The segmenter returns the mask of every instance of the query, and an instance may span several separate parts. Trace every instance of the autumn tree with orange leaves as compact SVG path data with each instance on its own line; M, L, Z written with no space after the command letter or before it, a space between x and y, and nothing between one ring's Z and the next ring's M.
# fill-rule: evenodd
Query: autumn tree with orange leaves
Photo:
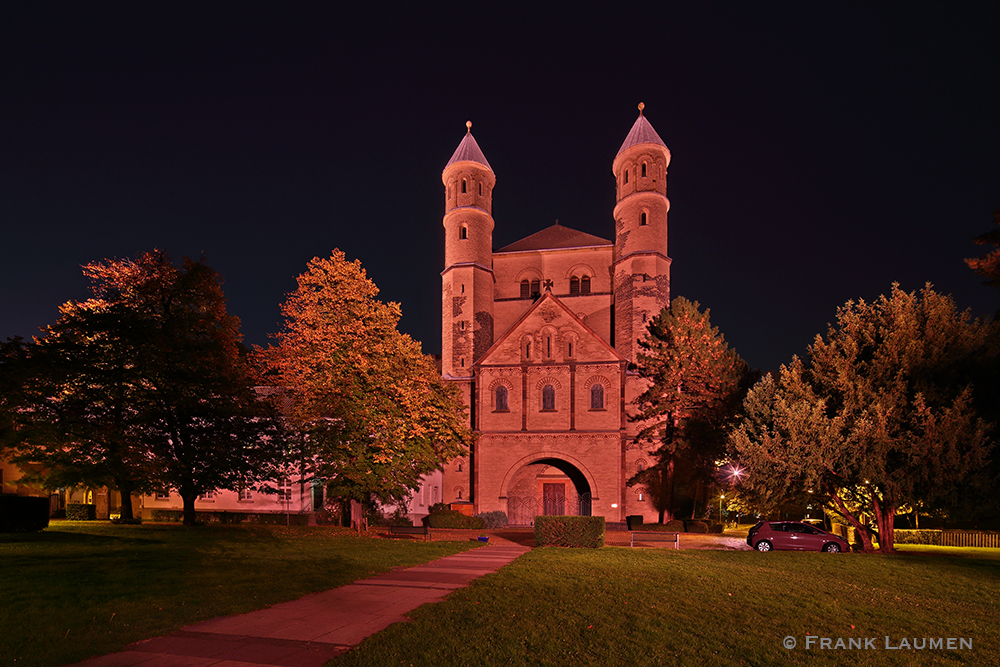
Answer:
M281 387L288 427L301 433L302 457L315 477L325 482L328 496L389 503L402 501L419 487L420 477L469 448L473 439L456 389L443 383L432 359L422 353L418 342L397 330L401 312L398 304L378 301L378 288L367 276L359 261L348 261L342 251L335 250L329 259L314 258L298 279L298 286L282 304L283 326L271 347L254 350L270 384Z

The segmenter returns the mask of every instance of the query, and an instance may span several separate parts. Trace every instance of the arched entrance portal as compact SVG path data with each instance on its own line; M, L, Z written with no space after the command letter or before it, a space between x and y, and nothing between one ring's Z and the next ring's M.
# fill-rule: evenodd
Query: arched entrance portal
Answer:
M507 495L507 512L509 525L530 526L537 515L572 515L589 516L591 512L591 488L584 474L570 463L556 458L544 458L522 466L510 479Z

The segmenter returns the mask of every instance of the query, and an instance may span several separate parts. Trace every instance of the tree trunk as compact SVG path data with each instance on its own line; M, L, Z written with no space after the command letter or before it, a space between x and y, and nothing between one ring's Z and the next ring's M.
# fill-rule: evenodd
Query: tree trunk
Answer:
M116 486L121 496L120 519L125 522L131 522L134 518L132 500L132 493L135 489L135 484L130 480L116 479Z
M872 502L875 516L879 531L879 540L880 546L879 551L883 553L892 553L895 551L894 546L894 526L895 508L891 502L880 502L877 495L872 493Z
M179 492L183 502L183 525L188 526L193 526L197 525L195 506L195 501L197 497L197 492L191 489L185 489L181 488Z
M674 484L675 462L672 456L667 460L663 474L664 481L663 486L666 504L664 515L665 523L674 520L673 504L674 500Z
M831 499L836 507L839 514L845 518L852 527L854 527L857 533L861 537L864 552L873 552L874 550L868 529L864 526L851 514L842 500L838 495L833 495Z

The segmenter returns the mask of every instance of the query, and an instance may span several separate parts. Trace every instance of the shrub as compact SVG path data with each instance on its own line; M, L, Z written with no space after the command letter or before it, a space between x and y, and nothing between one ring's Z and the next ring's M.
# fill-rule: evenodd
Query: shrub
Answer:
M501 511L491 511L474 515L477 517L483 519L485 529L498 529L507 527L508 523L508 518L505 512Z
M894 532L894 539L896 544L935 545L941 545L942 530L916 529L896 529Z
M605 533L605 522L603 517L579 516L536 516L534 522L535 546L553 546L595 548L599 548L604 545Z
M426 517L427 525L433 528L474 529L482 529L486 526L484 521L481 517L468 516L457 511L445 509L440 511L433 512Z
M10 495L0 495L0 532L36 532L45 529L49 523L49 512L50 506L48 498L44 498Z
M639 530L642 528L644 521L642 515L628 515L626 519L628 530L631 531Z
M69 520L75 520L79 521L96 519L96 505L92 504L70 503L66 505L66 518Z
M708 533L708 527L705 522L697 520L684 521L686 532L695 533Z
M715 534L722 534L725 527L723 523L719 522L713 522L709 527L708 532Z
M676 519L668 522L665 526L664 530L671 532L685 532L685 526L683 520Z
M152 518L152 521L159 522L181 522L183 518L183 513L179 510L157 509L153 509L151 514Z
M141 525L142 521L141 517L135 516L131 519L125 519L120 516L111 519L111 523L117 525Z

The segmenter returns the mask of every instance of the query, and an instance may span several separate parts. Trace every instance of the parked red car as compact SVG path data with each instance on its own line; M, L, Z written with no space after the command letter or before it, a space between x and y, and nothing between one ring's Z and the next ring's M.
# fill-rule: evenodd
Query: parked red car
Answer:
M765 552L775 549L780 550L798 550L819 551L835 553L850 550L846 540L821 529L801 522L787 521L763 521L755 525L748 533L747 544L758 551Z

